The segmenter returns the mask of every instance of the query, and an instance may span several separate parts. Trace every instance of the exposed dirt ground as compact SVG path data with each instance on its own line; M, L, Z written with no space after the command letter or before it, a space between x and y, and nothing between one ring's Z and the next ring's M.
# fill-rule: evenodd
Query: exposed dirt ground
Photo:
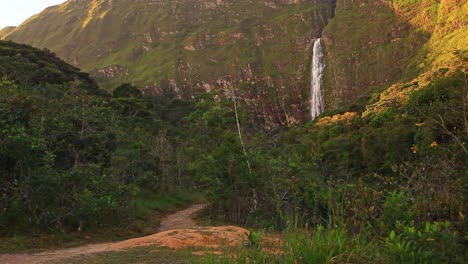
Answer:
M0 255L0 263L5 264L21 264L26 263L35 264L46 263L64 259L103 252L124 250L130 248L151 246L164 247L171 249L179 249L190 248L205 249L212 252L216 249L226 246L234 246L241 245L247 239L248 231L245 229L233 226L209 227L199 227L192 217L194 213L204 208L206 205L200 204L175 213L164 218L161 223L160 232L149 236L127 240L119 242L94 244L87 245L74 248L51 251L47 251L35 254L8 254ZM196 251L197 255L204 251Z

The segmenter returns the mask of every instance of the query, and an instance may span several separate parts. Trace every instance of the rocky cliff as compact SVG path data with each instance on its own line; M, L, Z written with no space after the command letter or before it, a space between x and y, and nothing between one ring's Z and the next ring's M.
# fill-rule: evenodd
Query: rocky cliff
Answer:
M329 109L351 104L360 97L383 91L393 84L400 86L423 74L442 68L459 68L466 64L468 45L468 20L466 16L468 12L468 2L460 0L443 0L439 1L431 0L337 0L336 16L326 28L323 36L327 49L327 83L326 96Z
M334 0L276 0L262 1L240 0L142 0L138 1L120 0L70 0L61 5L49 8L25 22L5 38L42 48L47 47L69 62L91 72L104 87L111 88L122 82L135 83L149 93L175 92L182 97L189 98L197 92L221 88L226 91L236 87L236 93L252 108L263 125L268 128L290 124L303 119L307 112L309 67L313 41L319 36L334 14Z
M266 1L232 0L70 0L61 5L48 8L5 35L4 38L52 50L67 61L92 73L104 87L111 89L121 82L131 82L141 87L148 93L174 92L183 98L190 98L199 91L220 89L231 95L233 91L250 107L264 127L272 128L308 119L310 70L313 41L322 35L326 54L325 100L328 110L345 107L366 96L382 91L401 80L408 81L429 70L463 64L467 48L467 4L461 0L272 0Z

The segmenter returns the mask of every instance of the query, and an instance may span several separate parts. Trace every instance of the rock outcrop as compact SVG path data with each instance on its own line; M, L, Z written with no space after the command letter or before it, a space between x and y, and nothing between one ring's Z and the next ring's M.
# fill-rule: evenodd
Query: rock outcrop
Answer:
M94 74L104 88L111 89L123 82L132 82L149 93L162 93L172 89L180 98L190 99L198 92L222 89L226 94L235 92L263 126L270 129L310 119L309 106L310 61L314 41L322 36L326 64L324 81L326 110L345 109L360 98L382 91L401 80L408 81L427 71L442 67L455 67L465 61L468 39L466 14L468 10L466 0L410 0L268 0L262 1L240 0L70 0L61 5L46 9L10 32L4 34L4 38L52 50L68 62Z
M467 58L468 42L468 32L466 14L468 10L468 2L458 0L444 0L440 1L422 0L411 1L397 0L393 1L381 0L338 0L335 17L326 28L323 36L326 46L327 59L326 100L328 109L337 108L350 104L360 97L370 94L376 90L380 91L397 82L410 80L425 72L444 67L457 67L463 65L463 60Z
M5 37L10 40L52 50L65 60L94 74L101 85L110 90L122 82L130 82L142 87L148 87L150 92L173 90L182 98L189 99L198 92L215 89L231 90L235 87L236 93L252 111L266 129L291 124L308 118L310 65L313 42L321 33L333 16L334 0L274 0L262 1L240 0L146 0L133 1L113 0L72 0L58 6L52 7L31 18Z

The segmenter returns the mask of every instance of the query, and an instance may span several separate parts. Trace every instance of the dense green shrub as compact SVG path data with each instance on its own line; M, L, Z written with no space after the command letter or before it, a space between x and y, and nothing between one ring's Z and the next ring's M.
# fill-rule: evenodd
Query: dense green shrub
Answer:
M437 223L431 223L427 222L422 228L416 228L409 224L403 224L398 221L396 227L398 231L391 231L385 242L387 249L386 256L388 263L463 263L463 248L460 242L460 236L450 228L449 222Z
M117 225L134 217L135 201L142 192L169 193L192 187L190 179L182 176L188 166L183 147L171 147L184 133L174 132L172 121L179 122L190 110L191 104L184 104L172 98L156 98L144 96L133 86L124 85L115 90L115 99L98 88L88 75L58 59L48 51L41 51L28 46L0 41L0 235L13 234L24 232L52 230L57 231L81 230L106 225ZM164 113L177 109L178 114L171 116L170 120L164 120ZM156 101L164 108L164 112L156 106Z

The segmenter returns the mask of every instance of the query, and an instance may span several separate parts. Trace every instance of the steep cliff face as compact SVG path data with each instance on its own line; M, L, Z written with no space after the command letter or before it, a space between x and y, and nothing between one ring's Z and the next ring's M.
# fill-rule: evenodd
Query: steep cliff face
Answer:
M406 19L415 31L423 32L429 37L412 59L406 69L402 78L397 82L381 93L376 101L368 105L364 115L375 115L391 107L398 107L407 103L411 93L424 87L433 80L445 76L451 75L458 70L460 70L466 73L468 69L468 19L466 15L468 12L468 2L461 0L421 1L405 1L401 0L394 3L395 13Z
M468 40L467 22L468 5L466 1L456 0L444 0L440 1L430 0L358 0L338 0L335 19L325 28L324 39L327 49L327 100L328 108L335 108L351 103L361 96L368 94L378 88L382 89L398 81L404 82L416 77L421 74L444 67L460 67L466 59Z
M118 0L70 0L63 4L47 9L40 14L31 18L8 35L8 39L42 48L47 47L69 62L91 72L104 87L111 88L122 82L133 82L149 93L160 93L171 90L188 99L197 92L220 88L227 90L236 87L236 94L244 99L267 128L294 123L307 116L309 71L313 41L319 36L334 14L334 0L276 0L262 1L240 0L142 0L138 1Z
M102 86L111 89L122 82L131 82L141 87L148 93L174 92L183 98L190 98L199 91L222 89L225 93L241 97L266 129L308 120L310 67L313 44L316 38L322 37L326 55L325 84L325 102L327 110L348 106L358 99L386 89L392 84L408 87L405 83L422 74L444 67L461 67L466 60L468 7L465 0L273 0L266 1L232 0L70 0L61 5L50 7L7 34L4 38L52 50L67 61L93 74Z

